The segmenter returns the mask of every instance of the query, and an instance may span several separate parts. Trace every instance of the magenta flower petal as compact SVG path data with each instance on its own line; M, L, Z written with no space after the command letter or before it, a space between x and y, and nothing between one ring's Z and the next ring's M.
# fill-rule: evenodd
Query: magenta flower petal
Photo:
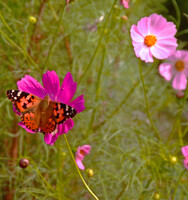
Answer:
M85 96L82 95L78 97L70 103L68 104L72 107L76 109L75 110L78 112L76 113L82 112L85 108L84 103L85 101L83 97Z
M43 87L37 80L32 77L28 75L25 75L25 77L21 79L21 80L17 82L18 89L25 92L30 93L39 97L43 99L47 94L45 89Z
M177 72L174 78L173 83L172 85L174 89L179 90L185 90L186 88L187 83L187 79L184 73L182 72Z
M42 77L43 84L48 94L49 95L51 100L56 101L56 96L58 95L60 88L60 84L59 79L55 71L48 71L44 74L43 75L43 79Z
M146 63L151 62L153 62L153 58L149 48L148 48L144 46L143 47L140 51L139 54L139 58L140 56L141 60L145 61Z
M184 162L183 162L186 169L188 169L188 145L186 146L185 146L181 148L183 156L185 157Z
M157 42L155 46L150 48L151 50L152 55L157 58L159 59L163 59L167 58L174 52L175 52L177 45L177 40L174 38L170 39L165 40L167 41L162 40L158 41Z
M48 133L44 135L44 139L45 143L49 145L49 143L50 145L53 137L53 135Z
M159 67L159 71L161 76L162 76L168 81L170 81L171 80L173 75L174 75L174 72L171 65L168 63L162 63Z
M188 157L188 145L186 146L185 146L181 148L183 156L186 157Z
M89 145L85 145L78 147L75 155L76 156L76 160L75 158L78 167L82 170L86 169L85 168L82 162L83 158L84 160L85 155L86 155L90 153L91 146Z
M17 83L19 91L20 90L37 96L43 99L47 94L50 98L49 102L50 101L55 101L63 103L70 105L76 109L78 113L84 110L85 108L84 104L85 100L84 101L83 95L80 96L71 102L72 99L76 91L77 85L75 81L74 83L72 76L70 72L67 73L63 82L61 88L60 87L59 79L55 71L47 71L43 76L42 80L43 82L44 87L33 78L32 77L27 75L19 81ZM72 119L68 119L63 123L59 125L57 125L57 129L53 132L51 133L45 134L44 139L45 143L51 145L53 145L56 140L57 140L58 136L68 132L68 131L72 129L74 125L74 121ZM27 132L34 133L35 133L26 127L23 123L24 122L20 122L19 125L24 128ZM21 115L17 111L13 108L16 113L16 114ZM41 127L39 127L39 132L41 129ZM37 114L39 113L35 113L33 114Z
M129 8L129 1L131 0L121 0L121 4L125 7L123 8L127 8L125 9Z
M27 128L23 122L22 121L18 123L18 125L25 129L27 132L32 133L37 133Z
M172 85L174 89L178 90L182 90L186 89L187 84L188 70L188 51L180 50L178 50L173 54L168 57L167 62L164 63L159 66L159 71L162 76L168 81L172 78L173 78L173 82Z
M141 43L143 47L144 37L145 34L146 35L145 33L144 35L137 29L139 28L135 25L132 25L130 32L131 32L131 37L136 44Z
M188 157L185 158L183 163L185 168L188 170Z
M57 132L55 135L51 134L47 134L49 133L45 134L44 139L45 143L49 145L53 145L57 139L59 135Z
M159 59L163 59L168 57L170 55L175 52L177 45L177 41L174 36L177 30L176 29L175 25L171 22L167 22L167 20L162 16L154 13L151 16L142 18L139 22L138 20L137 26L133 24L130 30L132 41L132 42L136 56L139 57L146 62L153 62L153 56Z
M61 123L58 127L58 131L59 135L61 135L68 132L68 131L72 129L74 125L74 121L71 119L66 120L62 125Z
M68 72L65 77L63 82L61 88L57 97L57 101L64 103L64 104L68 104L70 102L74 95L76 91L77 85L75 81L74 83L72 76L70 72Z
M80 159L77 159L75 160L77 165L79 169L84 170L85 170L85 167Z
M168 23L167 20L161 15L159 15L155 13L151 15L148 20L149 20L148 29L149 29L149 33L151 33L155 35L157 35L161 32L162 32L163 29L166 29L164 30L171 28L171 25L170 27ZM164 31L164 35L168 35L169 34ZM168 24L168 26L166 25Z

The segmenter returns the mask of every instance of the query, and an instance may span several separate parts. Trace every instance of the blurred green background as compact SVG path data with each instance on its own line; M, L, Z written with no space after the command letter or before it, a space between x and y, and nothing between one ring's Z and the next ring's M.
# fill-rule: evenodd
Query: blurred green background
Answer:
M181 18L179 29L177 34L179 49L188 48L187 34L183 32L188 26L188 1L180 0L176 2L163 0L154 1L131 0L129 9L125 9L118 0L79 0L71 1L67 9L65 0L5 0L0 2L0 120L0 199L15 200L45 199L82 200L93 199L81 181L76 170L63 137L61 135L53 146L47 146L43 140L43 133L30 134L16 124L21 120L12 110L12 105L6 97L6 89L17 89L16 82L27 74L41 82L42 74L48 70L55 70L62 82L66 73L70 71L78 85L75 97L84 94L86 109L74 118L75 125L73 129L67 133L67 138L74 154L78 146L86 144L91 145L91 153L84 158L85 169L92 168L95 175L89 178L85 170L81 172L90 187L100 200L148 200L154 198L159 194L161 199L168 199L187 200L188 192L188 177L186 172L182 175L184 171L183 160L181 153L181 146L188 144L187 137L188 106L186 101L184 106L183 100L176 97L171 85L158 75L158 62L151 64L142 63L143 70L150 110L153 121L162 139L161 143L157 140L148 120L143 88L140 79L138 60L134 54L129 31L132 24L136 24L139 19L154 13L162 14L169 21L176 21L178 13L174 6L177 2ZM19 167L20 158L27 158L31 164L25 169ZM173 162L172 156L177 156L177 162ZM180 141L178 135L183 134L183 141ZM31 16L36 17L36 23L32 21ZM183 108L181 115L176 114ZM167 141L173 131L173 136Z

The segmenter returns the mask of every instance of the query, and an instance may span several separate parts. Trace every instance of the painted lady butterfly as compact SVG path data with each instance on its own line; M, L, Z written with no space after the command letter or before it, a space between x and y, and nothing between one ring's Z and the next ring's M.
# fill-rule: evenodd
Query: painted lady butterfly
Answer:
M76 115L76 110L72 107L65 104L53 101L50 100L48 95L43 99L29 93L17 90L8 90L7 92L7 96L12 102L16 110L17 111L22 114L20 116L22 121L28 129L33 130L31 131L37 132L39 131L45 134L47 133L51 133L56 130L56 128L57 124L61 124L65 122L67 119L72 118Z

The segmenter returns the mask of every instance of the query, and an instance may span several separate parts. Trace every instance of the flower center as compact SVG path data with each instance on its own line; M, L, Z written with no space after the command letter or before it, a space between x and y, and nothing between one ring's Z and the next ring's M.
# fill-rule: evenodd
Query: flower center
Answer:
M80 155L81 153L84 157L85 155L85 151L84 150L80 150Z
M144 44L148 46L148 47L152 47L154 44L155 46L155 44L157 40L156 36L152 35L148 35L146 36L145 36L144 40Z
M175 63L175 68L176 66L177 71L183 71L184 67L184 62L180 60Z

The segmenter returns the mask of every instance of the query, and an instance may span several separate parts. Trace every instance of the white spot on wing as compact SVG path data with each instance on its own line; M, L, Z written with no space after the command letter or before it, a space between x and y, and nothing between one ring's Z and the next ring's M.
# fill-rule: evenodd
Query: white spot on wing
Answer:
M20 96L22 92L20 90L17 94L18 98Z
M67 104L66 107L66 111L68 111L69 106Z

